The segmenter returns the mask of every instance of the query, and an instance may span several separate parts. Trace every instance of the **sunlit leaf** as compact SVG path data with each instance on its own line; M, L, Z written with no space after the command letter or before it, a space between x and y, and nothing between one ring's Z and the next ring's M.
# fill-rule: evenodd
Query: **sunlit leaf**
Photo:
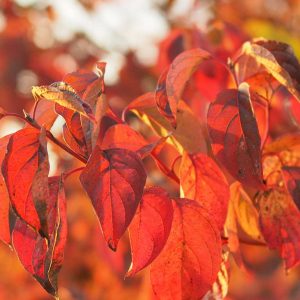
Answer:
M173 209L171 200L166 192L161 188L157 187L153 187L145 190L141 201L135 216L129 227L129 231L132 256L132 263L126 276L132 276L147 266L159 255L165 244L169 235L171 228L173 216Z
M2 166L2 172L5 180L12 205L17 214L28 224L47 235L48 230L47 225L47 199L49 198L48 181L49 166L46 142L45 129L40 131L34 128L30 127L18 131L10 137L7 147L7 151Z
M166 244L163 250L158 257L152 264L151 269L151 280L153 289L156 296L160 299L180 300L183 299L201 299L208 291L217 278L221 263L221 245L220 234L211 216L200 206L194 201L183 199L176 199L174 205L174 211L173 222L170 234Z
M229 195L229 187L225 177L218 166L209 156L202 154L189 155L184 153L181 161L180 170L180 183L185 197L191 199L197 200L200 204L202 206L207 209L210 214L214 217L214 220L217 224L219 229L222 230L226 218Z

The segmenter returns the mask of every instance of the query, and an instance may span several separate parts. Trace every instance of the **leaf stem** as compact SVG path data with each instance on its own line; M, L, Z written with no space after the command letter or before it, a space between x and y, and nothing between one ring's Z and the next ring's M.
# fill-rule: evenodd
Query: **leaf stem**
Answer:
M75 152L63 143L61 142L53 136L53 134L48 130L46 130L46 135L53 143L57 145L68 153L82 162L86 164L87 163L87 159L80 155ZM27 123L31 126L35 128L40 130L41 128L41 126L35 122L36 121L30 118L14 113L5 113L3 117L9 116L11 117L15 117L20 119Z

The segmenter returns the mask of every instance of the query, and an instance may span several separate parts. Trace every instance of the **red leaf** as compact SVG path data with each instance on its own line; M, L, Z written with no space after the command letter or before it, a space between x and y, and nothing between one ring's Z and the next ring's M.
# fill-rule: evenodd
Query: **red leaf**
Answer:
M263 188L262 177L261 154L260 148L261 146L261 141L255 116L252 107L249 93L245 85L241 84L239 90L225 90L219 94L216 100L210 105L208 113L208 128L214 154L218 160L222 163L231 174L231 175L242 183L257 188Z
M265 71L274 77L279 83L287 88L299 101L300 97L299 91L300 91L300 79L299 63L295 55L293 50L289 45L282 42L275 41L258 38L260 39L255 39L251 42L245 42L242 48L241 54L238 58L238 76L243 80L256 75ZM243 72L239 71L243 69Z
M66 205L63 187L63 183L60 177L51 177L49 181L50 196L48 200L49 202L49 209L48 222L54 226L49 225L49 228L51 228L48 241L37 233L34 229L18 218L17 219L12 233L13 245L18 256L25 269L35 277L48 293L57 296L57 277L63 261L63 254L66 241L67 231L66 209Z
M71 85L76 91L81 98L88 86L96 80L98 79L98 76L94 73L87 70L78 70L78 71L66 74L63 79L63 81Z
M84 157L88 157L88 152L87 145L85 140L85 136L83 130L81 122L80 114L64 107L60 105L56 104L55 108L57 113L62 116L63 116L66 122L66 123L63 128L64 139L69 146L70 147L76 152Z
M290 197L284 191L273 189L261 193L257 199L260 211L259 219L262 232L265 239L268 245L271 249L279 249L281 257L285 260L286 269L288 269L294 266L300 262L300 213Z
M300 167L297 167L285 166L282 168L283 178L284 180L288 191L293 199L299 210L300 210Z
M134 215L142 195L146 179L146 174L141 160L137 154L129 150L123 149L111 149L103 151L97 145L80 177L81 182L91 199L96 212L100 220L105 239L112 250L116 250L118 241L127 228Z
M40 131L32 127L20 130L11 136L7 147L7 151L2 166L2 172L6 183L12 206L19 217L23 219L25 222L44 234L47 235L47 200L49 196L48 183L49 164L46 143L45 131L43 129Z
M185 199L178 199L174 204L174 212L172 228L166 244L163 250L158 257L152 264L151 271L151 280L154 292L160 299L178 300L199 299L209 290L216 279L222 261L221 254L221 243L220 234L214 222L209 214L200 206L196 202Z
M171 110L171 109L166 89L166 81L169 68L167 68L167 69L163 71L158 80L157 87L156 85L155 98L157 107L159 112L170 122L173 127L176 127L176 113L175 116Z
M117 124L115 125L110 127L106 132L102 141L101 146L100 144L101 149L105 149L120 148L127 149L133 151L137 151L147 145L147 143L143 137L143 136L127 125L125 124Z
M173 116L176 122L177 105L181 98L185 85L199 65L205 60L210 59L211 55L207 52L199 48L186 51L177 56L171 65L166 79L166 92L168 97L169 107ZM175 128L176 123L172 124ZM162 108L166 106L162 104ZM164 99L164 97L161 98Z
M0 220L1 224L0 229L0 240L8 244L12 243L11 242L11 238L9 222L9 197L7 189L4 178L3 177L2 172L0 172ZM11 135L9 135L0 139L0 162L2 162L5 156L8 143Z
M159 187L153 187L145 190L145 191L136 214L132 222L129 227L129 231L132 256L132 263L126 276L132 276L147 266L156 258L163 248L169 235L171 228L173 216L173 209L171 200L165 190Z
M186 198L197 200L201 206L203 206L214 218L220 230L222 230L224 225L227 214L228 203L230 194L228 184L224 175L216 163L208 156L204 154L189 155L184 152L182 159L180 169L180 183Z
M34 120L35 118L36 123L37 123L44 127L45 129L50 130L55 121L57 117L57 115L54 108L55 107L55 103L46 101L40 101L38 104L37 111L36 109ZM25 127L30 127L31 125L27 123L26 122ZM32 116L33 114L33 110L32 110L30 115Z

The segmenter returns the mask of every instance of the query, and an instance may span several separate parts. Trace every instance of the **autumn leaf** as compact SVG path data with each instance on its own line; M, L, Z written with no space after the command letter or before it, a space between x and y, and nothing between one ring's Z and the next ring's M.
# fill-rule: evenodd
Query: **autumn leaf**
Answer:
M96 212L99 217L104 236L109 246L112 250L116 250L118 241L127 228L133 217L141 199L146 179L146 174L140 157L134 152L124 149L111 149L103 151L97 145L80 177L81 182L84 188L91 199Z
M82 98L84 93L88 86L98 79L98 76L93 72L86 70L82 69L80 70L66 74L63 79L63 82L65 82L69 84L75 90L78 95Z
M57 114L55 111L55 103L46 101L40 101L38 104L38 108L36 109L34 119L36 123L41 125L43 127L49 131L57 118ZM24 127L29 127L32 125L27 123ZM34 111L32 108L31 115L33 115Z
M244 56L249 57L243 67L244 71L243 80L247 79L250 75L253 76L264 71L265 71L272 75L278 82L284 86L299 100L300 98L299 91L300 87L299 76L300 75L299 68L299 63L291 47L283 42L272 41L261 38L255 39L251 42L247 42L243 45L239 59ZM257 65L253 67L253 59Z
M291 199L284 190L275 189L271 189L264 192L262 192L258 195L257 200L259 207L259 220L261 229L264 237L267 243L270 248L279 250L281 257L284 259L287 270L299 263L300 259L300 213L299 211Z
M204 207L214 218L218 226L219 230L222 230L226 218L228 202L230 194L229 193L229 187L225 177L219 167L210 157L205 154L201 154L189 155L185 152L182 157L180 168L180 184L184 194L184 197L198 201L200 205Z
M174 116L174 114L171 110L171 109L166 89L166 83L167 75L169 70L169 66L167 69L162 72L158 80L155 92L155 98L158 110L160 113L162 115L169 121L172 126L176 128L176 113Z
M173 209L171 200L165 190L159 187L152 187L145 190L142 199L135 215L129 227L129 231L132 257L132 263L126 276L132 276L147 266L159 255L165 244L169 235L171 228L173 216Z
M80 114L77 113L71 110L60 105L56 104L55 108L56 112L60 115L65 119L66 123L63 127L63 130L64 138L69 147L79 154L86 158L88 157L89 153L88 154L87 144L85 139L85 135L82 126L81 121Z
M48 183L49 164L46 143L46 133L44 129L40 130L31 127L22 129L18 131L10 137L7 147L7 152L3 161L2 168L3 177L4 177L12 206L18 216L31 226L42 233L47 236L48 231L47 224L47 200L49 196Z
M99 76L92 72L84 70L80 70L76 72L70 73L64 77L63 81L73 87L81 98L83 102L90 106L91 111L97 122L97 124L84 117L84 118L78 115L79 113L66 108L59 108L59 113L65 118L66 122L67 128L64 128L64 134L66 141L73 149L79 153L83 153L85 157L88 157L95 145L99 132L102 118L106 112L109 105L103 95L104 89L104 83L103 79L104 75L105 67L101 67L101 63L99 63L100 68L96 68L100 74Z
M173 127L176 127L177 121L177 107L182 95L185 85L197 68L203 61L211 58L211 55L207 52L199 48L188 50L183 52L176 57L170 66L168 73L161 76L157 89L159 93L156 98L158 105L160 111L163 111L165 116L170 120ZM163 83L165 80L165 84Z
M212 217L199 205L195 201L184 199L176 199L174 202L174 209L173 222L170 234L166 244L164 248L156 260L151 264L151 280L153 289L156 296L160 299L180 300L195 299L201 299L208 291L217 278L221 263L221 243L220 234Z
M147 143L143 136L129 126L125 124L116 124L116 125L109 127L105 133L104 137L100 145L101 149L105 149L120 148L127 149L135 152L147 145Z
M86 117L92 120L96 120L93 114L90 106L86 103L82 101L82 100L77 94L73 87L66 83L62 82L58 82L48 86L32 86L32 93L35 98L41 98L45 99L49 101L53 101L58 104L72 110L77 112Z
M50 196L48 200L49 202L49 215L48 222L54 226L49 226L51 229L49 235L49 240L41 236L31 227L19 218L17 219L12 232L13 247L25 269L34 276L47 292L54 296L57 296L57 279L58 273L62 266L67 233L66 204L63 188L63 183L61 178L59 176L49 178L49 184Z
M247 84L241 84L238 90L225 90L219 94L216 100L210 105L207 119L208 129L212 144L212 149L215 156L230 173L231 175L242 183L257 188L263 188L262 177L261 154L261 141L256 120L251 103L250 94Z
M184 150L190 153L205 152L207 151L206 137L204 131L204 125L202 123L188 106L187 104L182 101L178 102L177 117L177 126L175 130L169 123L159 112L156 106L153 93L148 93L139 97L130 103L124 112L125 115L127 111L131 110L139 116L145 123L149 125L162 137L170 136L168 142L175 146L182 154Z

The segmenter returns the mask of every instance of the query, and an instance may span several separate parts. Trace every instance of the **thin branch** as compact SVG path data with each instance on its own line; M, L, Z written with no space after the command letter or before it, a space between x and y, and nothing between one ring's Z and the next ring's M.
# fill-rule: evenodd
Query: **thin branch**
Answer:
M84 169L86 167L80 167L78 168L72 169L72 170L64 174L64 179L66 179L71 175Z
M53 136L53 134L48 130L46 130L46 135L50 140L68 153L82 162L86 164L87 163L87 159L80 155L75 152L63 143L61 142ZM26 117L18 114L12 113L5 113L4 117L9 116L18 118L29 124L31 126L39 130L41 129L41 126L36 123L31 117Z

